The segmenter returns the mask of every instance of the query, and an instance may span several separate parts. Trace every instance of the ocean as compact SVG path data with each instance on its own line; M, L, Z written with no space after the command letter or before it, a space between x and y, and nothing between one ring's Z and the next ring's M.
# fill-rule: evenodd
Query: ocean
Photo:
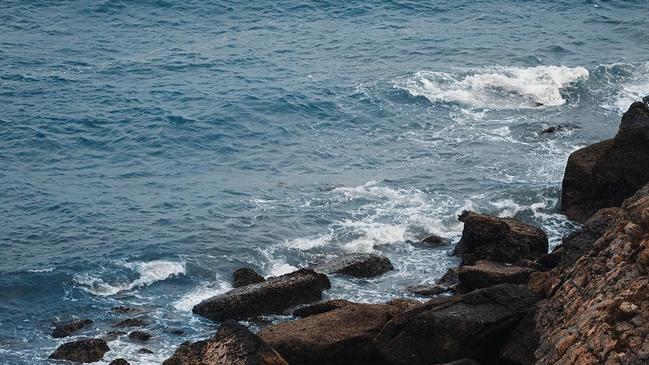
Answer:
M410 295L406 286L433 282L458 261L448 254L453 245L432 249L412 244L433 233L457 242L463 229L456 216L465 209L520 219L544 228L553 247L576 225L559 213L558 202L566 159L573 150L615 135L621 115L631 102L649 94L649 1L385 1L166 1L162 0L24 1L3 0L0 4L0 319L0 364L48 364L47 357L63 340L50 336L54 322L87 317L96 322L76 336L104 336L126 315L110 311L115 305L140 307L154 338L143 346L122 336L112 342L104 363L121 356L136 364L160 364L181 342L209 337L219 325L191 315L191 306L212 295L229 290L232 270L248 265L266 276L282 274L347 252L373 252L388 256L397 270L372 280L334 277L327 297L374 303ZM540 132L556 124L569 127L549 135ZM154 354L138 354L140 347L150 348Z

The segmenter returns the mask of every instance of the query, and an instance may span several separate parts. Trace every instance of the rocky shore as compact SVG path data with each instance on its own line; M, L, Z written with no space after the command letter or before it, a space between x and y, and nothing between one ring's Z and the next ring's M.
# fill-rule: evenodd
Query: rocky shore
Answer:
M386 257L367 254L349 255L278 277L264 278L249 268L238 269L233 276L235 289L197 304L192 311L197 315L221 324L217 333L203 341L182 343L164 365L265 364L388 365L479 364L529 365L534 364L648 364L649 358L649 107L646 100L632 104L624 115L618 133L614 138L575 151L568 160L562 191L562 211L583 226L566 236L560 245L548 253L548 237L541 229L510 218L501 218L470 211L463 212L458 219L465 224L462 235L452 254L460 258L460 267L451 270L434 286L404 288L404 292L426 293L432 298L425 302L398 297L384 304L362 304L336 298L322 301L323 293L332 286L328 275L344 275L362 278L377 276L396 269ZM63 344L49 357L85 363L108 359L110 339L82 339ZM235 321L271 314L293 315L293 320L265 325L257 334ZM64 337L92 323L89 319L60 325L54 330L53 337ZM137 330L130 333L131 338L144 343L152 334ZM119 329L141 326L136 317L116 325ZM424 244L442 242L440 237L425 239ZM111 364L129 364L125 359L114 359Z

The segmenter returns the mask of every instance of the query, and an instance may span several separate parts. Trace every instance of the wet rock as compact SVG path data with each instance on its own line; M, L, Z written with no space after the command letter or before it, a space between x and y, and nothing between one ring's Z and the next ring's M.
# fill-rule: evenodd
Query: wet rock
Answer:
M226 364L249 365L289 365L286 361L272 348L256 335L252 333L245 327L233 321L225 321L221 326L215 336L210 339L193 343L187 342L181 344L172 357L163 362L163 365L219 365Z
M424 365L448 362L469 357L483 363L497 363L498 350L511 331L522 317L529 311L540 298L525 286L512 284L500 284L458 296L435 299L400 314L387 323L376 338L375 343L386 360L395 365Z
M463 287L471 290L483 288L498 284L507 283L520 284L524 284L528 282L530 276L535 270L528 268L504 264L496 263L489 261L483 260L471 265L466 265L459 268L458 273L459 280Z
M234 289L226 293L205 300L194 307L192 312L210 319L220 321L227 319L244 319L265 314L279 314L296 305L317 301L321 299L323 290L329 289L331 285L326 275L317 273L312 270L303 269L277 277L272 277L264 282Z
M397 308L389 305L371 304L353 304L324 313L289 322L272 325L265 328L258 335L283 356L291 365L314 364L328 365L383 364L372 340L385 324L399 312Z
M423 284L421 285L412 286L405 288L409 292L418 295L430 297L438 295L449 291L450 289L448 287L436 284Z
M241 268L234 271L232 275L233 279L233 287L236 288L265 281L265 279L260 275L252 269L248 268Z
M129 327L144 326L148 324L144 319L136 318L129 318L124 320L123 320L115 324L114 327Z
M546 134L553 134L559 132L572 131L570 130L580 129L579 125L573 124L560 124L558 125L549 127L540 132L541 135Z
M450 241L449 240L437 235L432 235L428 237L427 237L422 240L420 244L424 246L431 247L437 247L446 245L450 243Z
M138 351L138 353L143 354L153 354L155 353L151 350L146 348L140 348Z
M110 309L114 312L119 313L125 313L140 312L141 310L137 308L124 306L117 306Z
M118 359L116 359L110 362L109 365L130 365L130 364L127 360L120 358Z
M603 208L620 206L625 199L631 196L649 181L649 131L649 108L643 103L638 102L633 104L623 116L619 131L615 138L594 144L573 152L570 156L567 164L562 186L561 209L568 217L579 222L585 222L598 210Z
M462 265L470 265L480 260L488 260L503 263L515 263L523 259L537 259L548 253L548 242L547 235L539 228L508 218L500 218L469 211L464 211L458 218L464 225L462 236L453 253L462 257Z
M66 323L58 324L56 326L52 333L52 337L57 338L61 338L66 337L77 331L78 331L89 325L93 323L93 321L89 319L85 319L81 320L78 320Z
M372 254L349 254L326 262L314 268L316 271L331 274L335 273L362 278L366 278L378 276L395 269L389 259L385 257Z
M104 354L110 350L105 340L86 338L66 343L58 347L55 352L49 356L50 359L65 360L82 363L89 363L98 361L102 359Z
M149 340L152 336L148 332L142 331L133 331L127 336L131 339L137 341L144 342Z
M299 308L294 311L293 314L296 317L304 318L309 316L323 313L346 306L355 303L342 299L332 299L334 300L329 300L319 303L317 303Z

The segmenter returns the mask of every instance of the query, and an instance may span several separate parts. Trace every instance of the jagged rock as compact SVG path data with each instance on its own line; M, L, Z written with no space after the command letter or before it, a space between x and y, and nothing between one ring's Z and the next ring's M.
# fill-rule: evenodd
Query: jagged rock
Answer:
M326 275L317 273L312 270L303 269L277 277L272 277L261 283L253 284L234 289L226 293L205 300L192 308L194 313L213 320L220 321L227 319L244 319L264 314L280 314L291 307L301 304L317 301L321 299L323 290L329 289L331 285Z
M649 129L649 109L644 103L635 102L623 116L621 126L615 138L591 145L571 153L567 164L562 188L561 209L568 217L579 222L584 222L598 210L603 208L620 206L624 200L632 195L649 181Z
M265 279L260 275L252 269L248 268L241 268L234 271L232 275L233 279L233 287L236 288L265 281Z
M458 278L462 286L469 290L478 289L498 284L507 283L520 284L524 284L528 282L530 276L535 270L528 268L504 264L496 263L485 260L481 260L472 265L466 265L459 268L458 273Z
M334 299L322 302L309 305L297 309L293 312L293 316L302 318L314 315L323 313L346 306L355 303L342 299Z
M289 322L272 325L261 330L258 335L275 349L292 365L318 364L323 365L338 365L383 364L375 347L372 340L381 329L399 310L395 307L390 305L370 304L353 304L324 313Z
M462 237L452 254L461 256L463 265L470 265L479 260L487 260L504 263L515 263L523 259L537 259L548 253L548 242L547 235L539 228L508 218L499 218L465 210L458 218L464 225Z
M395 269L388 258L372 254L348 254L326 262L315 267L314 270L329 274L341 274L356 277L365 278L378 276Z
M449 288L441 285L435 284L431 284L427 285L423 283L422 285L410 286L406 288L407 291L414 294L424 296L432 297L449 291Z
M55 352L49 356L50 359L65 360L82 363L89 363L98 361L102 359L104 354L110 350L107 344L104 340L98 339L85 338L71 342L65 343L58 347Z
M131 339L137 341L144 342L149 340L152 336L148 332L142 331L133 331L127 336Z
M129 327L144 326L148 324L144 319L138 318L129 318L124 320L123 320L115 324L114 327Z
M187 342L181 344L172 357L164 361L162 365L223 365L227 364L246 365L289 365L286 361L272 348L259 337L237 322L228 320L223 323L214 337L206 340L193 343Z
M127 360L120 358L118 359L114 359L116 360L111 361L109 365L130 365L130 364Z
M398 315L385 325L374 341L385 359L395 365L424 365L448 362L469 357L485 363L493 363L498 356L498 350L510 332L518 322L534 305L540 298L525 286L512 284L501 284L477 290L464 295L435 299L406 311Z
M77 331L82 329L87 326L93 323L93 321L89 319L83 319L61 324L57 324L55 328L52 333L52 337L57 338L61 338L66 337Z

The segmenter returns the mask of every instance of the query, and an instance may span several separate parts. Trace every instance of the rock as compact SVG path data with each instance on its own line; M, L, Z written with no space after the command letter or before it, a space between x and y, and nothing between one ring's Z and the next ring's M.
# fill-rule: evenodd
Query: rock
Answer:
M473 265L466 265L459 268L458 273L459 280L463 287L469 290L479 289L498 284L507 283L520 284L524 284L528 282L530 276L535 270L527 268L491 262L491 261L482 260L477 262Z
M252 269L248 268L241 268L234 271L232 275L233 279L233 287L236 288L252 284L263 282L266 280L260 275Z
M500 358L504 360L503 363L507 363L521 365L533 365L536 363L535 356L535 352L539 344L539 335L535 328L536 324L534 317L536 311L529 311L517 325L505 343L500 351Z
M109 342L117 339L121 336L125 335L128 333L121 331L111 331L106 334L107 335L102 336L102 339Z
M296 317L304 318L309 316L323 313L346 306L355 303L342 299L336 299L332 300L328 300L320 303L317 303L299 308L294 311L293 314Z
M110 309L114 312L121 313L123 313L140 312L141 310L137 308L124 306L117 306Z
M153 354L155 353L151 350L146 348L140 348L138 351L138 353L143 354Z
M127 360L120 358L118 359L116 359L110 362L109 365L130 365L130 364Z
M564 237L561 246L559 266L566 267L573 264L594 245L594 244L614 223L616 218L622 209L614 207L612 208L606 208L598 210L591 218L587 220L581 228Z
M405 288L409 292L418 295L431 297L447 292L450 290L448 287L436 284L424 284L420 285L412 286Z
M162 365L223 365L227 364L246 365L289 365L286 361L272 348L256 335L252 333L245 327L233 321L225 321L221 326L215 336L210 339L193 343L187 342L181 344L172 357L164 361Z
M115 324L114 327L127 327L144 326L148 324L145 320L138 318L130 318L123 320Z
M266 327L259 332L259 336L275 349L292 365L314 364L327 365L383 364L372 341L386 323L399 312L395 306L376 304L353 304L324 313L307 317L294 321L276 324Z
M66 337L79 330L93 323L93 321L89 319L84 319L82 320L78 320L71 322L61 324L57 324L54 330L53 329L52 337L57 338L61 338Z
M630 109L624 114L620 128L615 138L587 146L572 153L568 160L562 186L561 209L568 217L579 222L585 222L598 210L603 208L620 206L625 199L631 196L649 181L649 142L649 124L648 109L645 104L637 102L631 105Z
M421 241L421 245L423 245L429 247L436 247L443 246L449 244L449 240L437 235L432 235L430 236L425 238Z
M213 320L220 321L227 319L244 319L265 314L280 314L289 308L300 304L313 302L321 299L323 290L329 289L331 285L326 275L317 273L312 270L302 269L291 273L276 277L272 277L264 282L234 289L226 293L205 300L192 308L194 313Z
M458 360L450 362L449 362L442 364L435 364L438 365L480 365L477 361L470 359L460 359L462 360Z
M142 331L133 331L127 336L131 339L137 341L144 342L149 340L152 336L148 332Z
M393 306L393 307L397 308L399 312L402 312L415 306L422 304L420 301L414 299L406 298L396 298L384 303L387 305Z
M547 127L547 128L540 132L541 135L546 134L553 134L559 132L571 131L572 130L579 129L581 128L577 125L573 124L559 124L559 125Z
M394 269L389 259L385 257L372 254L348 254L326 262L315 267L314 270L329 274L340 274L362 278L366 278L378 276Z
M512 284L500 284L458 296L435 299L404 312L398 315L385 325L375 340L376 345L385 359L395 365L424 365L448 362L468 357L487 364L497 362L499 348L520 319L529 311L540 298L525 286Z
M452 254L461 256L463 265L470 265L479 260L487 260L504 263L515 263L523 259L537 259L548 253L548 242L547 235L539 228L508 218L499 218L468 211L464 211L458 218L464 225L462 237Z
M89 363L98 361L102 359L104 354L110 350L107 344L104 340L98 339L85 338L71 342L65 343L57 348L56 351L49 356L50 359L65 360L82 363Z

